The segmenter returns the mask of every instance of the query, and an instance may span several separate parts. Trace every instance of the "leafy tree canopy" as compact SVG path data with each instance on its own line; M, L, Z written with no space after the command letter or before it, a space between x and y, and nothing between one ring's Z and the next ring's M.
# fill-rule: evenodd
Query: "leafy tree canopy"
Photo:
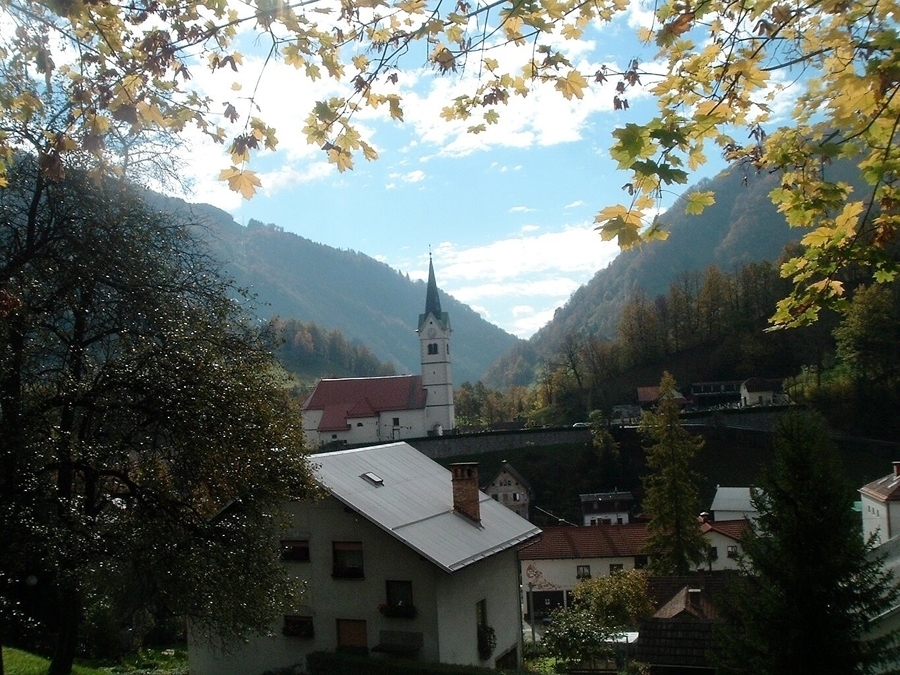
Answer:
M70 671L83 610L108 602L115 589L130 589L124 613L158 609L192 617L200 633L206 627L224 641L268 627L272 616L296 591L277 559L277 534L282 525L277 504L315 494L299 421L274 375L276 367L264 337L243 315L240 297L190 237L188 227L150 210L127 184L114 181L95 182L76 170L62 180L46 182L37 163L21 158L8 171L9 186L0 193L0 272L12 299L0 316L0 583L0 606L16 607L15 590L29 577L45 598L43 633L58 635L50 673L62 675ZM15 628L0 614L0 635Z
M638 570L630 570L580 582L573 591L573 604L569 607L556 610L545 633L544 643L549 653L563 660L587 662L612 656L614 642L624 630L636 626L638 620L651 614L654 608L649 598L646 573Z
M617 79L614 107L627 110L629 90L644 86L657 98L659 113L650 120L625 122L615 133L611 155L627 173L624 204L606 206L595 218L601 236L628 247L665 234L653 214L663 188L685 184L713 146L754 168L784 172L772 197L792 225L808 228L804 252L786 264L782 272L794 282L794 291L777 308L775 323L789 325L815 320L819 307L844 302L843 269L858 262L877 283L895 278L898 266L889 251L899 223L897 183L900 58L894 3L883 0L784 3L777 0L691 2L668 0L655 4L653 21L639 36L658 50L653 68L628 55L619 65L582 73L568 48L594 25L609 23L629 9L626 0L501 0L484 4L427 2L423 0L253 1L241 5L218 1L161 0L148 3L8 0L1 3L6 26L0 39L2 135L0 155L7 165L14 149L26 146L38 152L47 175L61 176L65 157L81 149L95 155L100 169L121 169L134 160L136 139L146 132L175 133L191 125L228 147L233 163L221 171L221 179L248 198L260 184L248 165L252 153L277 146L277 136L255 104L253 92L235 94L232 100L211 100L192 83L191 70L204 67L225 75L241 69L244 58L237 48L238 33L247 26L261 38L269 60L281 59L311 80L328 76L347 83L348 94L316 102L306 118L304 132L341 171L350 168L357 153L371 160L377 153L354 125L351 117L363 107L382 108L394 119L403 119L403 106L395 86L410 62L403 57L418 43L426 50L428 63L440 74L469 68L481 74L473 91L448 102L441 115L448 120L469 120L474 134L495 123L508 100L547 85L569 100L580 99L591 84ZM859 194L829 176L829 163L838 158L851 157L860 167L869 187ZM778 105L793 96L792 125L769 132ZM710 194L699 190L688 196L688 211L699 212L713 201ZM494 49L505 44L523 47L511 59ZM749 143L740 137L750 128Z

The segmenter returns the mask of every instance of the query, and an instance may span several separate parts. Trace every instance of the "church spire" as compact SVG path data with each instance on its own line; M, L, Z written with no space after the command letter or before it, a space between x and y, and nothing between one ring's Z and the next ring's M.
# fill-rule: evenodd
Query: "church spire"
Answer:
M440 319L442 317L442 313L438 291L436 283L432 259L429 253L429 273L427 285L425 310L424 313L426 315L431 314Z

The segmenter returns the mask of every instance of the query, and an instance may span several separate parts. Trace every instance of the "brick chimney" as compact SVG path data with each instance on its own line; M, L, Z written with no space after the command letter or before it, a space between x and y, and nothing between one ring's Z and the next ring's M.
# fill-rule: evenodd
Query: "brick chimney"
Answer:
M450 464L452 476L453 509L476 523L480 523L479 489L477 463L471 462Z

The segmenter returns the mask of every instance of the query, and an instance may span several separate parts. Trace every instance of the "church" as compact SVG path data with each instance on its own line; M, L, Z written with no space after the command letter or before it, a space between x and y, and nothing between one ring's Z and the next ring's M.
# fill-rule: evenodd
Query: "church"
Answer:
M430 260L424 313L419 315L417 331L420 343L421 375L355 378L321 379L302 407L302 421L307 443L312 448L323 445L361 445L443 434L455 429L455 417L450 347L451 330L449 315L442 311L432 261Z

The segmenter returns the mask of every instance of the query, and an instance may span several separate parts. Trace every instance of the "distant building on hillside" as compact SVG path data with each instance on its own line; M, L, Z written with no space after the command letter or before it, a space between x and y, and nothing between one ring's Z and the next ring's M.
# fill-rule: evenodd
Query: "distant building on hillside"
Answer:
M529 482L511 465L504 460L500 469L484 489L487 494L525 519L530 519L530 504L533 492Z
M583 525L587 526L602 525L619 525L629 523L631 519L631 515L634 502L634 498L631 492L615 490L611 492L603 492L584 494L580 495L583 520Z
M689 397L693 404L699 407L711 407L725 405L738 404L741 399L741 381L713 381L692 383L689 388Z
M780 381L770 380L758 377L753 377L743 382L740 387L741 399L741 404L743 407L763 405L771 405L776 402L776 396L780 392L781 386Z
M653 408L659 403L661 398L660 387L657 385L653 386L646 386L637 388L638 403L642 409L648 409ZM678 389L674 389L668 394L668 398L675 399L681 407L686 404L686 399Z
M302 406L301 413L306 439L313 447L326 444L343 445L363 445L446 433L455 429L455 414L450 349L451 326L448 313L442 312L432 264L429 260L429 275L426 293L425 311L419 316L417 332L420 340L422 374L385 377L322 379Z

